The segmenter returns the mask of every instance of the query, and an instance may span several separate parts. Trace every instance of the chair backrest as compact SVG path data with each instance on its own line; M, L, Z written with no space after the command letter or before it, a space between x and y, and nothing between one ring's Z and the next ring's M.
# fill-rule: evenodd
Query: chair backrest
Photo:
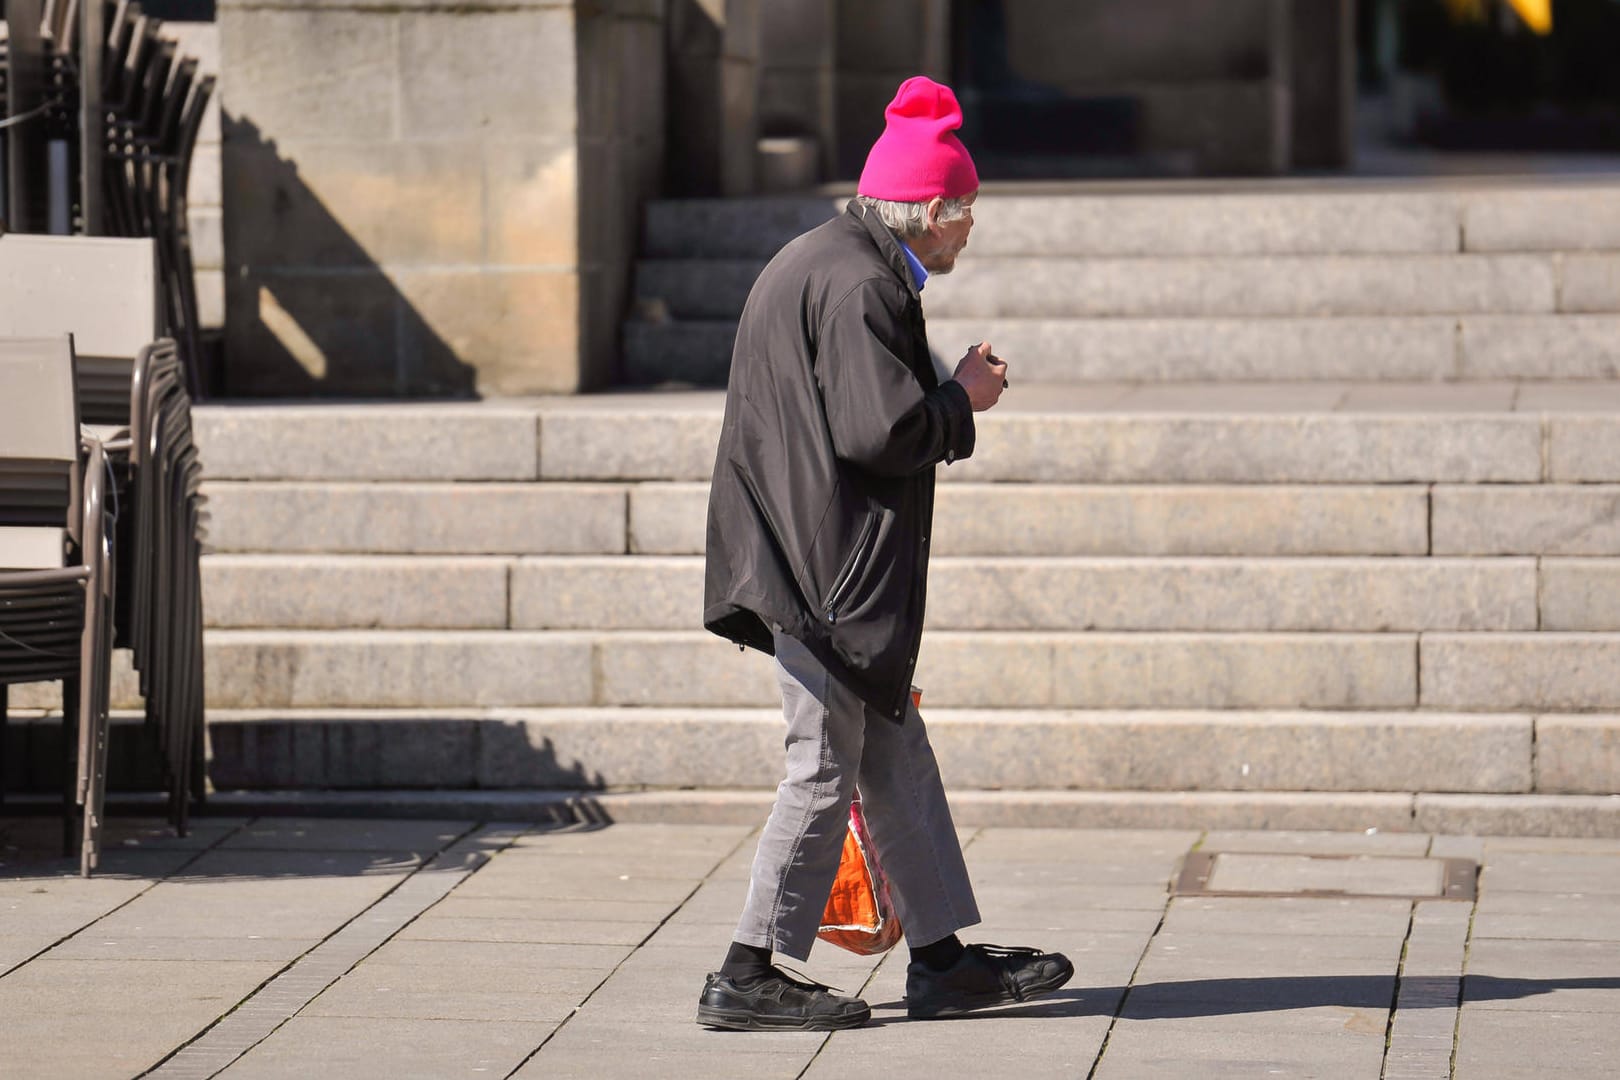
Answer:
M111 236L39 236L8 233L0 237L0 337L49 337L71 333L78 356L110 356L130 360L159 336L159 292L157 288L157 252L152 239L128 240Z
M36 338L72 334L78 356L133 360L141 349L160 336L160 297L154 240L140 239L0 234L0 338Z
M86 423L127 424L130 405L130 382L134 356L157 337L162 319L155 241L148 239L67 237L11 234L0 237L0 337L36 337L72 333L78 355L78 391L81 417Z
M10 538L6 560L0 566L22 567L35 564L18 552L46 550L45 534L35 532L26 537L12 530L52 529L56 538L47 545L58 553L47 565L60 566L63 533L75 540L81 536L78 503L81 477L79 467L80 435L71 337L65 336L34 339L0 339L0 527Z
M0 337L0 460L65 463L70 466L77 462L80 442L74 378L73 341L66 335L28 339Z

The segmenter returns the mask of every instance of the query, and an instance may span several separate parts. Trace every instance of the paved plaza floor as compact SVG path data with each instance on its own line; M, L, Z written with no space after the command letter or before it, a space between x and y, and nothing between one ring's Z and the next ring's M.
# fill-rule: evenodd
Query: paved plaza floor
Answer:
M907 1021L903 1002L905 950L868 960L819 944L806 973L868 999L874 1016L865 1028L833 1034L709 1032L692 1022L702 977L720 961L743 898L755 833L746 827L683 825L535 826L477 822L202 818L184 840L149 822L114 821L101 874L86 881L48 854L61 829L51 818L0 820L0 1075L18 1080L113 1078L531 1078L817 1080L987 1078L1531 1078L1620 1076L1620 841L1375 834L1013 829L962 830L986 922L963 938L1064 950L1078 967L1072 984L1048 999L947 1022Z

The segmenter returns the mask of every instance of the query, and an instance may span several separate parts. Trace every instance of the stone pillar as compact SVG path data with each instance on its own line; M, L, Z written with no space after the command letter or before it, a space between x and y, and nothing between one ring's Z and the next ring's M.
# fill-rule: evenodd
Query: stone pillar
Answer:
M755 188L755 154L759 136L759 65L761 0L670 0L668 70L668 184L671 194L697 196L750 194Z
M1300 169L1335 169L1350 166L1353 156L1354 116L1356 93L1356 38L1354 0L1292 0L1292 166Z
M610 280L627 266L635 213L626 204L657 185L660 66L663 0L588 5L586 0L396 0L220 0L227 308L226 391L233 394L407 396L569 392L610 380L612 306L623 293Z
M858 177L870 147L884 127L884 110L902 81L918 74L947 82L950 50L950 0L837 0L836 60L837 70L835 121L838 140L837 175L847 180Z
M835 0L771 0L761 12L760 126L762 135L769 137L809 137L816 141L818 179L832 175L836 162L836 130L834 106L835 66Z

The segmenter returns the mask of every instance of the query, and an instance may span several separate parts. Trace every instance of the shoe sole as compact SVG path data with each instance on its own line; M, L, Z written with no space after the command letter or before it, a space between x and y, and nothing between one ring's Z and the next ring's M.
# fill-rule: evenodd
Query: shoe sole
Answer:
M1033 984L1026 988L1021 996L1015 997L1002 993L973 1000L930 1008L914 1008L908 1004L907 1018L923 1020L945 1019L970 1013L994 1006L1027 1002L1059 989L1073 977L1074 971L1072 963L1067 969L1047 980Z
M695 1021L702 1026L727 1030L750 1031L829 1031L844 1030L864 1025L870 1018L870 1009L842 1016L798 1018L763 1015L741 1010L725 1010L707 1006L699 1006Z

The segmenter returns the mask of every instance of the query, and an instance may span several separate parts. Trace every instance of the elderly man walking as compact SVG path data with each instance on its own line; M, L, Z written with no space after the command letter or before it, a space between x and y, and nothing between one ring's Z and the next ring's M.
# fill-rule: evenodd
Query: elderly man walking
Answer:
M940 383L931 363L919 295L929 274L950 273L970 234L979 182L971 157L955 134L962 114L951 89L918 76L901 85L845 214L787 244L764 269L751 291L738 330L708 513L704 625L717 635L773 655L787 722L785 778L759 842L744 911L723 965L704 984L696 1020L706 1026L747 1030L832 1030L862 1025L870 1016L868 1005L774 968L772 950L802 961L810 953L839 863L852 795L858 783L872 844L886 873L911 953L906 1006L912 1018L944 1017L1054 991L1072 976L1073 966L1060 954L961 942L955 933L980 919L933 752L910 692L923 622L936 466L970 456L975 445L974 413L994 407L1006 385L1006 368L983 343L963 355L951 380Z

